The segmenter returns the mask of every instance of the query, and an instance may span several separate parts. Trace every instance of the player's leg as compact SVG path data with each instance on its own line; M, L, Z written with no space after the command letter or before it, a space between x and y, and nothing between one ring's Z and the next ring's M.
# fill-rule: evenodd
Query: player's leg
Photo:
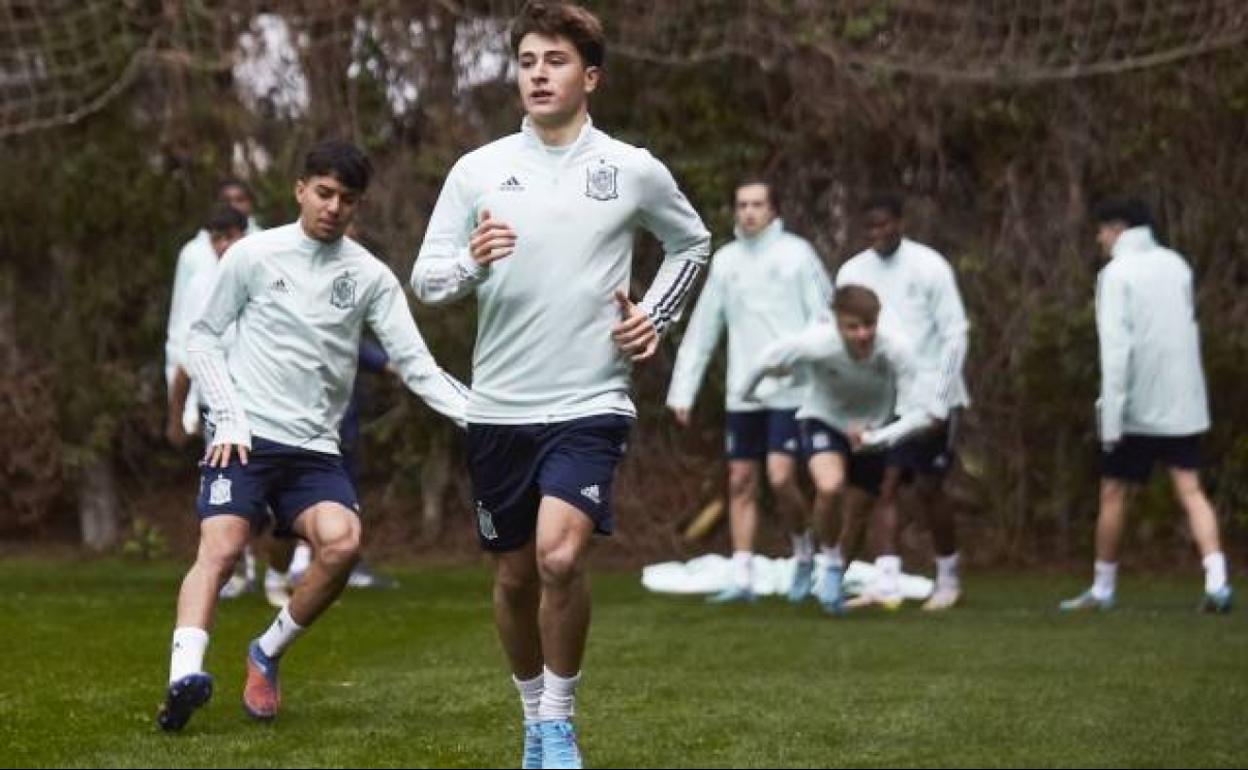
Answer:
M536 561L535 540L531 536L527 543L516 550L493 554L495 573L493 597L495 627L512 673L512 680L521 697L525 737L522 768L540 768L542 761L540 730L540 705L545 686L544 665L539 619L542 591Z
M809 595L813 579L814 538L807 512L810 504L799 483L798 464L804 456L801 447L800 433L795 410L771 410L767 413L768 427L766 466L767 477L778 516L789 534L795 563L794 578L790 585L788 599L792 602L799 602Z
M752 579L753 548L758 525L758 496L760 465L756 460L730 459L727 464L727 479L730 537L732 551L731 584L708 599L714 603L723 603L753 600Z
M1216 514L1202 487L1197 469L1172 466L1169 470L1175 496L1186 513L1192 535L1200 552L1205 573L1205 588L1201 606L1202 610L1221 613L1228 612L1231 607L1231 591L1227 578L1226 560L1220 545L1219 529Z
M898 497L906 475L902 467L890 464L882 471L878 493L871 507L870 540L875 556L876 576L874 582L857 598L848 602L846 606L851 608L878 605L890 610L900 607L902 600L900 584L901 562L897 546L898 516Z
M936 565L936 578L933 594L922 607L927 611L936 611L948 609L956 605L961 596L961 586L958 570L959 556L957 545L954 510L950 500L945 491L945 476L941 474L919 474L915 480L915 497L919 508L931 531Z
M730 603L754 600L752 561L759 516L757 499L760 479L761 466L767 454L767 436L768 422L767 412L729 412L726 417L725 436L725 458L727 462L727 489L730 535L732 550L730 584L707 599L712 603Z
M290 587L288 576L297 542L296 538L282 538L270 536L264 544L267 562L264 580L264 591L266 599L272 607L279 608L284 606L290 601Z
M167 731L181 730L195 710L207 702L212 692L212 678L202 669L220 588L229 578L251 534L251 524L246 517L219 513L202 520L200 526L200 541L195 562L183 580L178 597L175 630L173 636L168 688L165 699L157 715L158 726Z
M824 559L823 574L818 582L816 597L823 609L831 614L840 615L844 609L842 589L844 562L839 543L841 530L838 512L839 499L844 488L846 473L845 454L833 451L821 451L810 456L808 466L815 491L813 506L813 520L819 535L821 551Z
M1154 445L1136 436L1125 436L1111 451L1102 453L1097 523L1095 533L1095 556L1093 585L1081 594L1058 604L1060 610L1067 611L1098 609L1107 610L1113 607L1115 599L1119 549L1125 524L1126 508L1131 488L1148 482L1155 459Z

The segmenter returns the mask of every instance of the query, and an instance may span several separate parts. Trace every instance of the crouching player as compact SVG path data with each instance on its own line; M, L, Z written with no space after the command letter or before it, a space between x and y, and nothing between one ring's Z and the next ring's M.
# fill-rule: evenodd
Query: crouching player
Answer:
M746 395L751 398L767 378L785 375L801 366L807 386L797 415L803 448L815 488L813 517L827 565L815 595L825 611L839 615L845 607L841 586L844 566L839 539L838 499L847 484L876 497L876 515L886 517L876 529L882 536L877 546L877 563L884 579L875 589L896 605L900 600L899 578L900 564L895 553L895 502L879 494L890 456L885 450L934 425L911 347L899 334L877 328L881 302L872 290L855 284L838 288L833 299L834 320L817 321L797 335L778 340L763 351L747 380Z

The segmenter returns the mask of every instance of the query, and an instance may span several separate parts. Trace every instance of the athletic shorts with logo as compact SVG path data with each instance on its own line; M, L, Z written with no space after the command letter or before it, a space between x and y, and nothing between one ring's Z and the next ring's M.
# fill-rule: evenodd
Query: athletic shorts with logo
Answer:
M804 419L799 422L803 453L809 458L821 453L838 453L845 459L847 483L872 495L879 495L889 455L884 452L854 452L848 438L844 433L822 421L815 419Z
M336 502L358 514L359 507L357 498L340 456L289 446L254 436L247 464L243 465L235 455L231 457L229 465L223 468L214 468L201 461L200 484L196 510L201 520L220 514L234 514L248 519L256 531L262 530L272 518L275 536L292 537L294 522L303 511L320 502Z
M524 547L535 535L538 510L542 497L554 497L576 507L592 520L596 534L610 535L614 528L611 506L611 493L616 468L626 451L633 418L609 413L555 423L508 425L471 423L468 427L468 458L478 536L482 549L493 552L508 552Z
M801 445L795 409L788 410L731 411L726 414L725 445L725 459L763 461L769 453L778 453L796 456L801 455Z

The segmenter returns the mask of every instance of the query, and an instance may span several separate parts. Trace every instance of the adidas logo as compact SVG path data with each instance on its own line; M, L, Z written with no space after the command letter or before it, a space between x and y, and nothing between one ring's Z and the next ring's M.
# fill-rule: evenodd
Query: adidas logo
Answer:
M525 190L524 185L514 176L509 176L504 182L499 185L499 190L505 192L520 192Z
M289 294L289 288L284 279L279 278L268 285L267 289L271 292L276 293Z
M581 489L581 493L582 495L596 504L601 504L601 498L599 486L595 484Z

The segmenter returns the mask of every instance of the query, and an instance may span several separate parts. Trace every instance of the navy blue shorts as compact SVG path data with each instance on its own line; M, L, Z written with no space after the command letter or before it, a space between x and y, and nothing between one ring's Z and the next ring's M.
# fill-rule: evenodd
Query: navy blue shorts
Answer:
M336 502L357 513L359 509L357 498L340 456L281 444L254 436L248 464L243 466L234 455L226 468L210 468L202 461L197 511L201 520L218 514L235 514L248 519L256 530L264 529L272 512L275 536L291 537L294 522L303 511L320 502Z
M804 419L799 422L803 453L808 458L820 453L830 452L842 455L845 459L847 473L846 478L848 484L876 496L880 493L888 457L885 452L853 452L848 437L837 429L817 419Z
M778 453L796 456L800 454L801 448L795 409L791 410L731 411L727 413L725 436L725 458L731 460L764 460L769 453Z
M1149 436L1128 434L1123 437L1111 452L1102 452L1102 476L1138 484L1145 484L1149 479L1155 464L1186 470L1197 470L1202 466L1200 447L1201 434L1182 436Z
M927 476L942 479L948 474L955 464L956 458L954 443L956 433L957 411L938 428L921 433L888 450L887 465L900 468L905 475Z
M625 453L633 419L622 415L598 415L558 423L513 425L475 424L468 425L468 458L480 547L491 552L514 551L526 545L535 534L539 507L542 497L555 497L581 510L593 521L596 534L612 534L611 492L615 469Z

